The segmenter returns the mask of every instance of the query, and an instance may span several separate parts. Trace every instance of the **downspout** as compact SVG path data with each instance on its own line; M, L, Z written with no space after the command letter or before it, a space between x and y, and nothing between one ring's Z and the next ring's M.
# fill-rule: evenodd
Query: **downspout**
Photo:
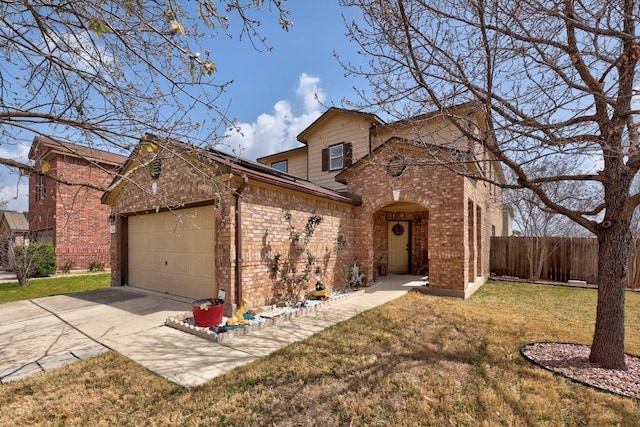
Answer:
M241 196L242 192L249 181L247 175L242 175L242 184L235 190L234 194L236 198L236 203L235 207L236 219L235 247L236 263L236 304L239 306L242 302L243 297L242 294L242 227L242 209Z

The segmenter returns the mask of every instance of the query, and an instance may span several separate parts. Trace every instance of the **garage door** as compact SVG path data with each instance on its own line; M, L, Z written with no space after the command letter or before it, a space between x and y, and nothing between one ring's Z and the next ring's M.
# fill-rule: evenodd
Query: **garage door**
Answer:
M214 297L215 287L215 254L214 250L215 232L214 209L210 206L133 216L128 217L128 285L196 299L201 298Z

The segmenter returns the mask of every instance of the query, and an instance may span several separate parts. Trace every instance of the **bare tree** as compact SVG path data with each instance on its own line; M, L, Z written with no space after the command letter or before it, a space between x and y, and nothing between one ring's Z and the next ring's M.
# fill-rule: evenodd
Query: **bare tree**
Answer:
M554 210L547 207L533 191L525 188L505 191L504 203L514 211L514 220L518 225L522 235L533 237L570 237L588 234L588 232L577 223ZM562 181L558 180L540 184L544 191L554 200L569 208L576 210L588 208L591 200L598 191L596 187L581 182L571 181ZM575 163L559 162L536 164L535 166L540 170L532 170L525 166L528 174L537 176L544 175L560 176L570 174L576 167ZM510 180L514 182L518 178L511 174Z
M525 239L530 280L540 280L544 265L560 247L562 240L549 238L554 237L574 237L585 233L584 229L567 217L547 208L533 191L526 189L505 191L503 203L511 209L516 224L523 239ZM572 182L561 182L557 181L543 184L546 192L552 195L554 200L561 200L564 205L574 207L585 206L590 198L592 191L585 193ZM555 168L554 174L563 174L569 171L570 165L559 163L553 163L548 165L543 165L544 168Z
M599 243L597 315L590 360L606 368L624 369L624 305L631 235L629 222L640 200L640 193L630 191L632 181L640 167L640 155L634 98L638 84L637 68L640 49L636 27L640 18L640 3L635 1L589 0L522 1L500 0L395 0L391 1L341 0L342 5L359 7L364 14L364 23L348 22L348 32L369 60L368 67L348 67L350 72L366 76L374 93L359 104L378 107L385 113L402 118L410 118L436 107L457 126L464 139L481 145L489 155L513 173L514 179L509 182L494 181L503 188L527 189L550 211L564 215L597 236ZM547 183L573 183L582 187L593 185L597 189L587 208L569 205L548 190ZM452 106L470 102L485 113L480 131L463 124L465 117L456 117ZM569 173L556 174L555 169L539 167L558 162L574 162L577 168ZM492 177L477 172L475 178L487 181ZM472 177L474 171L463 171Z
M34 1L0 1L0 54L2 58L0 69L0 144L5 147L18 143L29 144L35 135L43 135L109 150L129 152L145 132L187 141L199 148L218 143L225 130L234 124L227 116L228 105L220 97L230 82L216 80L215 37L237 36L248 39L258 50L270 48L259 32L261 12L271 12L285 30L292 24L281 1L273 0L198 0L193 2L114 0L59 2ZM69 181L55 173L47 163L32 165L1 157L0 164L29 173L41 173L66 184L89 184Z
M5 210L8 206L9 202L10 201L6 199L4 195L0 195L0 210ZM5 175L1 174L0 175L0 187L3 187L5 183L6 179Z
M538 196L529 189L507 190L504 196L504 203L512 210L515 221L522 237L526 239L527 259L529 266L529 280L540 280L544 264L561 247L561 239L547 239L551 237L573 237L588 234L586 230L575 222L544 205ZM595 190L592 186L588 186L572 181L555 181L542 184L546 192L551 195L554 200L561 201L563 205L577 209L588 205ZM576 165L564 163L552 163L540 165L545 171L528 171L537 175L548 173L548 169L553 169L552 174L559 175L570 173Z

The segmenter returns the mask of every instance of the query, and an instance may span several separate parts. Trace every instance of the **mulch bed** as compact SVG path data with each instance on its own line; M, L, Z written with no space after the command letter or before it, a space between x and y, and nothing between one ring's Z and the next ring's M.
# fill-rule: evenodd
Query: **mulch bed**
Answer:
M605 369L589 361L590 347L585 345L566 343L540 342L528 344L521 347L520 352L524 358L554 373L574 381L600 390L635 399L640 399L640 356L625 354L625 360L627 367L626 371L619 370Z

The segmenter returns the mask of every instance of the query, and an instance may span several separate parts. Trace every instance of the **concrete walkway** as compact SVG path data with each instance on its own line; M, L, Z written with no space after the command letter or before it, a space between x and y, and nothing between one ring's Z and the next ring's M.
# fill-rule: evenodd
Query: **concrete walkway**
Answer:
M56 296L0 305L0 382L6 383L112 350L118 352L168 380L188 387L200 385L243 364L259 359L291 343L305 339L326 328L403 295L412 288L424 284L418 276L392 275L382 278L379 284L359 295L331 304L324 308L276 326L254 331L250 335L240 336L219 344L163 325L166 319L190 310L191 300L127 287L106 289L62 296Z
M2 270L0 270L0 283L5 283L14 282L18 281L15 273Z

